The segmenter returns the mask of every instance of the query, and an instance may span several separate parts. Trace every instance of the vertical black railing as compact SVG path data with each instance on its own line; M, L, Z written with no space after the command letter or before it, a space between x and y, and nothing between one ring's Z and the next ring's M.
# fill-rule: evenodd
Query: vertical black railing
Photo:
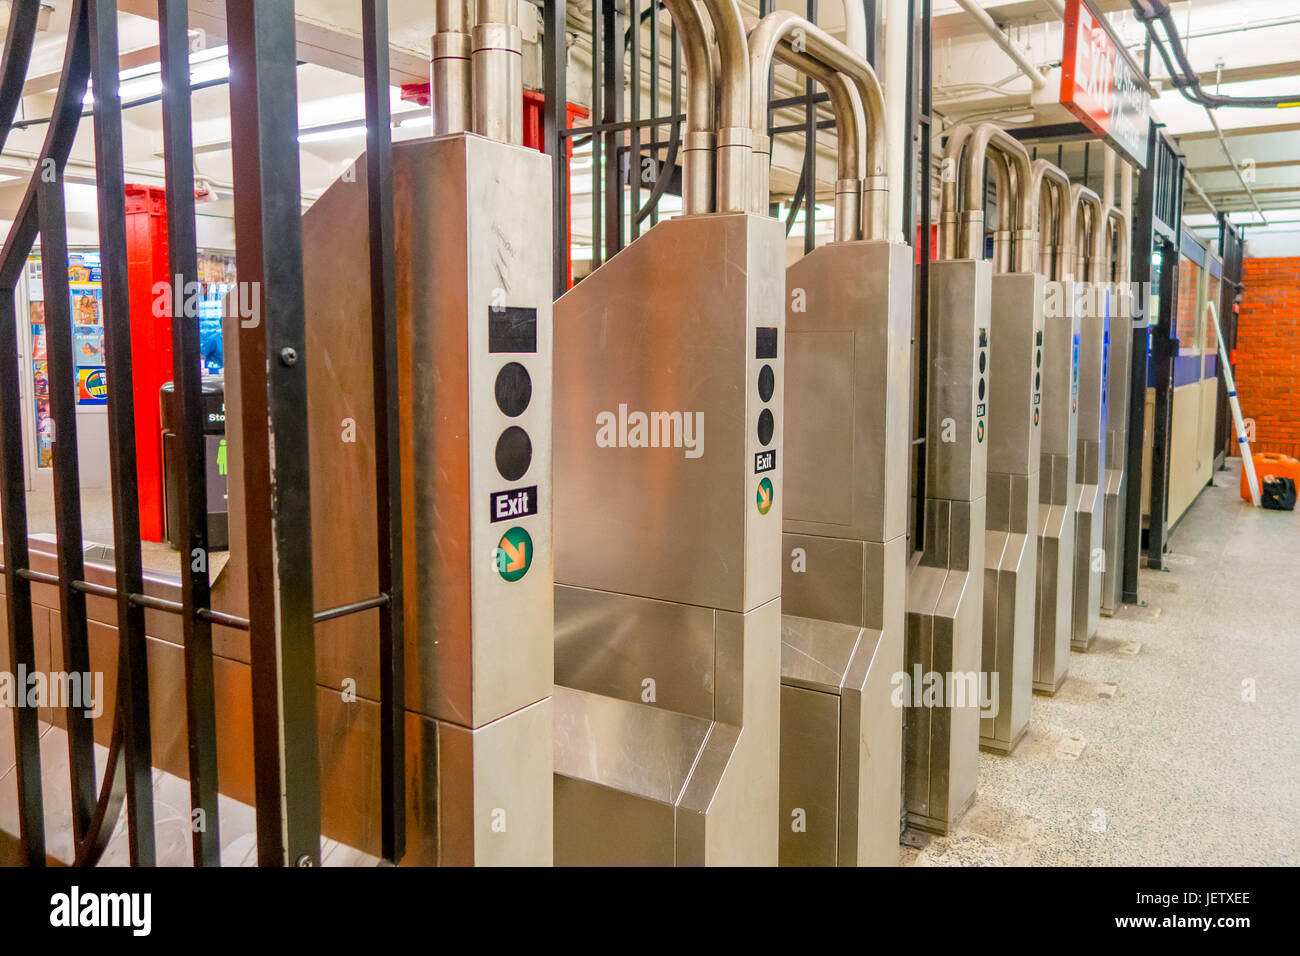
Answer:
M186 608L204 608L210 605L209 551L207 505L206 440L199 423L203 420L201 368L198 317L187 304L198 300L188 293L198 285L197 231L195 215L187 0L160 0L158 7L163 99L162 107L171 302L174 387L181 411L178 427L177 518L184 544L181 553L181 601ZM220 865L215 699L211 623L196 614L183 614L184 665L186 680L187 747L193 821L191 842L194 866Z
M386 860L399 862L405 850L404 630L403 626L402 527L396 290L391 127L389 108L389 74L387 0L362 0L367 126L367 173L376 458L377 560L379 591L388 598L379 608L379 652L380 662L382 854Z
M198 281L187 0L158 1L174 378L180 401L178 507L182 538L180 602L143 593L134 425L131 321L127 290L125 193L115 0L74 0L61 76L47 134L0 256L0 496L9 649L12 666L36 672L31 583L53 585L59 595L63 666L69 673L91 671L86 596L115 601L119 645L117 701L103 783L96 791L94 727L83 706L69 706L66 715L76 864L94 865L111 838L125 800L129 857L136 866L155 863L145 608L182 616L194 864L219 865L217 742L211 624L250 631L258 859L262 865L319 863L320 823L314 625L376 608L380 614L382 852L388 860L400 860L405 842L400 468L387 7L383 0L363 0L367 115L376 434L379 594L346 606L313 610L301 200L298 166L295 20L292 0L227 0L239 301L254 303L255 313L237 318L249 603L249 619L211 609L201 370L194 289ZM115 565L113 586L85 581L63 175L92 77ZM30 568L15 290L39 231L52 420L57 575ZM42 866L46 860L38 711L16 706L13 717L20 834L27 863ZM0 146L6 138L21 100L40 11L40 0L14 0L0 70Z
M111 478L119 655L117 715L123 734L121 752L124 765L116 768L127 794L129 856L133 865L153 865L155 861L152 766L147 657L144 608L130 599L143 591L130 316L127 277L125 187L121 115L116 0L89 0L87 24L94 103L93 109L106 373L111 388L108 400L109 461ZM67 293L66 251L59 259L60 272L43 269L47 289L52 281ZM69 329L60 319L46 328ZM70 545L82 550L80 534ZM111 832L116 816L102 829Z
M19 275L8 269L9 281L0 281L0 503L10 664L17 671L36 672L31 582L21 573L29 569L21 390L18 374L19 358L15 288ZM39 745L40 731L37 709L26 707L13 707L13 719L19 830L24 858L29 865L45 865L44 817ZM21 100L40 11L39 0L15 0L11 7L0 77L0 149L6 141ZM2 265L15 264L20 271L22 257L10 256L7 239Z
M308 434L305 425L308 394L305 360L305 319L300 171L297 138L297 98L294 6L291 0L227 0L237 276L248 291L256 314L239 320L240 405L243 428L242 462L246 515L258 856L260 865L318 865L320 825L319 760L316 735L316 693Z
M911 517L913 551L921 551L924 546L925 524L925 496L923 490L926 459L926 427L929 371L928 360L929 277L932 252L931 160L933 139L931 18L931 0L909 0L908 87L906 96L909 136L906 146L903 179L903 226L905 241L916 244L918 253L913 320L913 343L915 379L913 383L912 466L913 511Z
M79 460L77 438L75 375L71 330L72 322L63 187L63 163L35 177L35 208L41 243L44 307L49 373L49 400L54 433L52 459L63 670L70 673L90 673L86 595L74 587L72 582L84 579L84 559L80 499ZM73 835L78 846L84 843L88 834L96 800L92 722L84 710L69 708L66 719L71 781ZM64 65L76 72L76 54L83 54L84 31L74 22L77 39L69 44L69 59ZM73 91L85 91L85 71L71 83ZM84 16L84 4L78 4L82 9L74 11L74 20ZM50 132L53 136L61 124L52 122ZM79 97L73 106L80 113Z
M545 90L543 136L545 150L551 158L553 253L552 265L553 283L553 298L557 299L567 291L571 251L569 234L571 217L569 193L569 179L568 140L565 135L567 124L567 0L554 0L543 5L543 83Z

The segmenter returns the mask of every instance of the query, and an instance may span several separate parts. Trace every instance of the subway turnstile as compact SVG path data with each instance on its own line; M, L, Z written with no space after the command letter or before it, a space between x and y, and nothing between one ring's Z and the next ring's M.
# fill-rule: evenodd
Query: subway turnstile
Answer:
M1124 537L1124 506L1126 481L1130 479L1126 462L1130 382L1129 358L1133 331L1133 317L1131 291L1129 287L1130 236L1128 219L1118 208L1107 208L1107 229L1116 237L1113 258L1109 238L1105 243L1106 265L1102 281L1111 282L1109 340L1108 404L1106 430L1103 546L1105 550L1105 566L1102 579L1101 610L1112 615L1121 605L1122 577L1121 559Z
M750 35L752 78L764 90L772 53L824 83L835 111L841 163L834 242L815 249L786 270L785 499L782 579L780 861L782 865L896 865L898 858L902 710L892 699L895 675L902 671L907 553L908 414L913 265L909 247L876 239L885 231L879 207L880 185L869 193L870 207L861 203L863 169L874 185L883 183L885 149L882 95L867 62L793 14L778 12L764 19ZM776 42L796 32L805 39L805 57ZM755 201L766 207L766 155L762 156ZM756 112L755 142L766 127L766 96ZM865 104L865 130L856 124L856 100ZM852 75L824 68L827 62L838 66Z
M975 796L979 741L979 693L967 678L977 681L981 665L987 449L987 372L989 358L992 263L979 257L983 244L983 208L962 213L963 236L979 238L955 249L956 222L943 222L941 258L931 264L928 327L928 362L923 551L913 562L908 580L904 702L909 707L905 734L904 797L908 824L944 834L963 815Z
M749 147L749 75L743 27L734 3L708 3L722 47L719 123L711 123L712 85L693 83L687 110L686 215L654 226L555 303L554 473L556 546L555 855L556 864L776 864L780 665L780 541L783 501L784 238L781 223L746 212ZM684 44L688 73L708 71L710 47L693 3L668 4ZM710 174L717 154L716 214Z
M521 127L499 119L522 94L517 79L519 29L512 24L514 5L486 3L472 32L464 4L453 21L464 55L450 64L452 84L469 94L471 60L506 76L505 92L485 82L474 102L473 128L498 132L505 141L454 128L442 103L435 105L435 129L446 134L393 146L393 190L401 404L404 570L406 584L407 863L451 865L549 865L552 860L552 785L551 308L550 161L519 144ZM320 459L313 471L313 540L319 554L316 588L333 604L373 594L364 516L355 506L374 493L370 395L369 287L342 265L367 260L367 198L364 156L307 211L303 221L312 438ZM322 689L322 760L341 762L334 778L348 783L322 795L328 807L375 770L365 762L378 753L373 685L378 662L373 625L363 614L317 626L320 683L337 688L353 680L359 702Z
M995 273L992 279L992 315L987 375L988 431L982 670L986 708L981 719L980 746L996 752L1010 753L1027 730L1031 700L1037 547L1037 503L1039 495L1040 420L1044 277L1039 273L1034 239L1038 215L1038 199L1028 154L1023 146L996 127L983 123L972 134L963 171L967 192L977 194L984 181L984 142L990 145L999 187L998 205L1003 224L1014 225L1014 232L1003 226L995 235Z
M1074 591L1076 472L1078 429L1078 354L1080 331L1074 291L1074 246L1077 199L1063 173L1043 159L1033 165L1043 188L1040 194L1040 254L1042 269L1054 284L1044 314L1040 440L1039 498L1037 522L1039 555L1037 576L1033 676L1033 690L1054 695L1068 675Z
M1103 539L1109 340L1109 301L1104 289L1095 282L1102 272L1103 246L1106 225L1103 206L1094 192L1076 187L1077 199L1075 257L1078 295L1075 300L1080 322L1079 358L1078 433L1076 471L1076 523L1073 612L1071 649L1086 651L1097 633L1100 616L1102 570L1106 560Z
M805 291L807 311L787 310L787 496L783 555L781 864L895 865L897 861L902 710L890 699L903 662L907 565L908 397L913 267L909 248L897 243L868 241L821 246L787 271L787 292Z

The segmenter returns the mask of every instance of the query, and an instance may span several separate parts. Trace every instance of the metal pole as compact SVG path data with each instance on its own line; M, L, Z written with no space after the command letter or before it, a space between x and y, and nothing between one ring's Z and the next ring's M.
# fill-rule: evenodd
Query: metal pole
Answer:
M187 0L159 0L160 55L163 85L163 128L167 201L169 274L172 287L173 384L180 404L177 511L184 539L181 581L186 682L186 699L191 806L200 816L192 836L194 865L213 866L220 864L215 704L211 625L193 612L195 608L210 606L209 547L207 530L206 439L203 433L202 394L198 316L186 314L187 291L197 280L197 244L194 193Z
M20 572L29 567L21 393L17 372L19 365L17 322L28 318L16 316L15 284L28 250L13 248L6 241L6 264L14 274L8 282L0 282L0 517L2 530L7 634L10 667L30 673L36 672L31 584ZM45 866L44 812L40 765L40 721L36 708L13 707L13 732L18 824L24 861L29 866ZM38 0L21 0L12 4L3 57L3 75L0 79L0 148L7 137L20 104L40 12Z
M94 95L93 118L106 368L109 388L107 408L119 652L118 694L116 704L122 721L129 855L132 865L151 866L156 862L155 845L147 647L144 609L130 601L129 595L143 591L132 365L132 331L127 278L124 163L123 159L116 0L93 0L89 6L90 55Z
M381 839L383 858L395 863L405 854L406 833L404 625L399 369L394 238L393 174L389 85L388 0L362 0L367 126L366 164L370 267L374 417L375 428L378 591L389 598L379 606Z
M309 451L306 426L307 393L300 184L298 149L294 4L289 0L226 0L231 66L231 102L237 268L240 283L255 291L256 315L240 320L239 357L247 535L258 856L260 865L319 864L320 807L314 640Z
M553 229L553 296L557 299L567 291L570 259L569 234L570 210L568 188L569 163L568 142L563 133L567 126L567 71L566 30L567 0L553 0L544 5L544 23L543 64L545 95L544 112L544 147L552 159Z

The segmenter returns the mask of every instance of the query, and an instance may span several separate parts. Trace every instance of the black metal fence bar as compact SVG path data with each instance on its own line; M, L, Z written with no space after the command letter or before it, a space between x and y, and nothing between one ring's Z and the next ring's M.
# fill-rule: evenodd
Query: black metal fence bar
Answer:
M83 578L84 568L74 402L70 291L67 276L66 220L63 199L63 174L81 116L90 69L90 13L86 0L74 0L58 90L44 143L0 256L0 286L9 302L37 235L41 234L53 439L53 476L63 667L67 672L89 672L88 625L84 592L72 585ZM96 796L93 727L80 705L66 708L75 863L92 866L101 856L114 829L124 796L123 741L126 732L126 706L117 707L102 788ZM23 573L30 573L25 543L8 542L20 527L26 536L25 518L11 521L5 531L13 568L11 580L20 581L26 605L20 626L30 630L31 596ZM14 518L26 500L15 503L12 489L6 494L6 518ZM23 834L30 860L36 836L29 831ZM19 809L24 825L33 818L29 805ZM20 788L20 801L30 803L31 790ZM21 458L21 420L15 441ZM123 687L130 675L120 674Z
M208 520L202 394L198 317L185 305L198 299L189 294L198 281L187 0L158 0L160 59L163 88L162 106L168 236L168 255L174 386L181 410L178 429L177 518L184 543L181 553L181 579L188 756L192 820L192 857L195 866L219 866L220 847L215 696L210 622L186 609L206 608L210 603Z
M624 49L622 24L628 20L620 14L618 0L603 0L603 32L604 41L602 53L605 92L603 122L608 123L622 123L624 118L624 95L626 90ZM606 126L605 147L608 153L604 165L606 199L604 207L605 219L605 261L610 258L624 247L625 200L622 161L631 156L624 150L625 135ZM632 89L632 99L639 99L640 90L638 82ZM633 130L632 138L639 142L640 129Z
M599 126L602 132L606 129L604 101L607 94L607 75L603 69L604 31L603 7L606 0L593 0L591 26L591 50L592 72L590 121L593 127ZM593 135L591 143L591 171L590 212L592 260L593 271L606 260L604 254L603 187L603 135Z
M297 138L297 100L294 5L290 0L227 0L237 271L241 284L249 283L257 314L239 322L240 396L248 559L255 776L259 864L320 864L320 792L317 724L307 396L300 171Z
M378 598L340 609L340 616L370 606L379 609L380 708L381 716L381 841L383 858L397 863L405 852L405 733L402 520L398 361L391 124L389 99L388 0L362 0L367 130L367 170L376 474Z
M568 274L571 251L570 242L569 169L567 133L567 0L553 0L543 5L543 80L545 91L543 138L545 150L552 158L551 168L553 247L553 298L558 299L568 289Z
M248 619L211 608L197 316L185 314L198 276L192 162L188 18L186 0L158 0L174 373L180 404L180 522L184 536L180 601L144 593L136 474L130 313L127 294L125 197L116 0L74 0L59 87L45 140L0 256L0 510L11 665L35 672L32 583L58 589L63 667L70 672L90 671L88 596L116 602L119 645L117 704L103 786L96 791L94 727L83 706L68 706L67 720L75 863L97 863L127 802L129 858L138 866L155 862L145 609L183 617L194 863L218 866L220 846L211 624L250 631L259 863L319 863L320 822L314 624L376 609L380 615L383 853L400 860L405 844L400 464L387 11L385 0L363 0L368 138L380 594L315 612L312 585L300 184L298 172L294 4L288 0L227 0L239 274L258 310L238 323L250 606ZM114 536L113 585L88 581L82 531L63 171L82 116L94 116L105 335ZM16 287L40 232L53 444L57 574L31 569L28 539ZM46 856L37 710L14 708L18 819L26 862L42 866ZM39 0L14 0L0 79L0 146L8 135L21 100L40 10ZM89 113L82 107L92 75L95 95ZM568 148L552 115L553 142Z
M118 629L118 692L116 704L124 736L122 753L127 812L129 857L133 865L152 866L156 862L147 655L144 609L130 601L129 595L143 590L132 364L131 322L127 278L125 183L122 137L116 0L90 0L88 11L91 73L94 97L93 113L106 370L108 388L107 407Z
M20 388L17 375L5 374L0 377L0 479L3 483L2 501L7 623L10 666L17 672L34 673L36 669L30 583L20 574L29 561L27 531ZM19 830L25 862L32 867L45 865L44 817L40 765L40 726L36 708L17 706L12 709L13 719ZM13 287L0 287L0 369L10 372L18 368L19 357L16 332L16 301Z
M63 671L86 674L90 669L85 595L70 587L69 582L83 577L84 560L80 508L80 492L75 403L71 305L67 274L66 222L63 191L63 172L77 127L88 78L87 10L84 2L77 0L72 7L65 55L51 123L38 162L21 203L3 253L3 273L16 282L39 229L42 246L42 272L47 339L51 419L54 430L52 454L53 479ZM82 707L67 707L66 716L73 835L79 859L90 845L96 805L93 724ZM106 773L112 777L115 767L110 763Z
M40 182L37 194L49 376L48 390L54 435L52 458L62 652L62 669L72 674L90 672L86 595L70 585L84 576L84 561L75 401L75 379L63 185L60 176ZM73 836L78 846L86 840L96 801L93 726L83 707L68 707L66 715L72 799Z
M9 282L0 282L0 519L2 523L6 610L10 666L30 673L36 670L30 583L20 574L29 564L21 394L17 372L19 360L15 288L17 275ZM28 707L13 707L13 720L19 831L24 859L29 866L45 866L43 794L41 785L38 710ZM0 79L0 149L5 143L21 98L40 12L39 0L15 0L11 7Z

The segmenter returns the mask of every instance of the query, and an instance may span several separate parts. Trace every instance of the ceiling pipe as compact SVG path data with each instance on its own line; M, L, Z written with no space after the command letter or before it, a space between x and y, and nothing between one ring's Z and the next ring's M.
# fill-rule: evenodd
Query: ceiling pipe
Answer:
M1212 124L1222 151L1231 166L1251 202L1261 219L1261 225L1267 225L1267 218L1259 204L1252 188L1246 181L1237 162L1231 153L1225 136L1212 109L1204 107L1207 116ZM1209 208L1214 209L1213 203ZM1196 188L1200 190L1199 183Z
M865 61L867 58L867 23L864 4L855 0L844 0L843 6L844 10L845 32L844 45Z
M1190 170L1184 170L1185 181L1207 206L1211 212L1217 215L1219 210L1216 205L1212 202Z
M956 4L973 17L995 43L1014 61L1021 71L1030 81L1035 90L1044 89L1047 84L1046 79L1029 59L1026 53L1012 41L979 4L977 0L956 0Z

